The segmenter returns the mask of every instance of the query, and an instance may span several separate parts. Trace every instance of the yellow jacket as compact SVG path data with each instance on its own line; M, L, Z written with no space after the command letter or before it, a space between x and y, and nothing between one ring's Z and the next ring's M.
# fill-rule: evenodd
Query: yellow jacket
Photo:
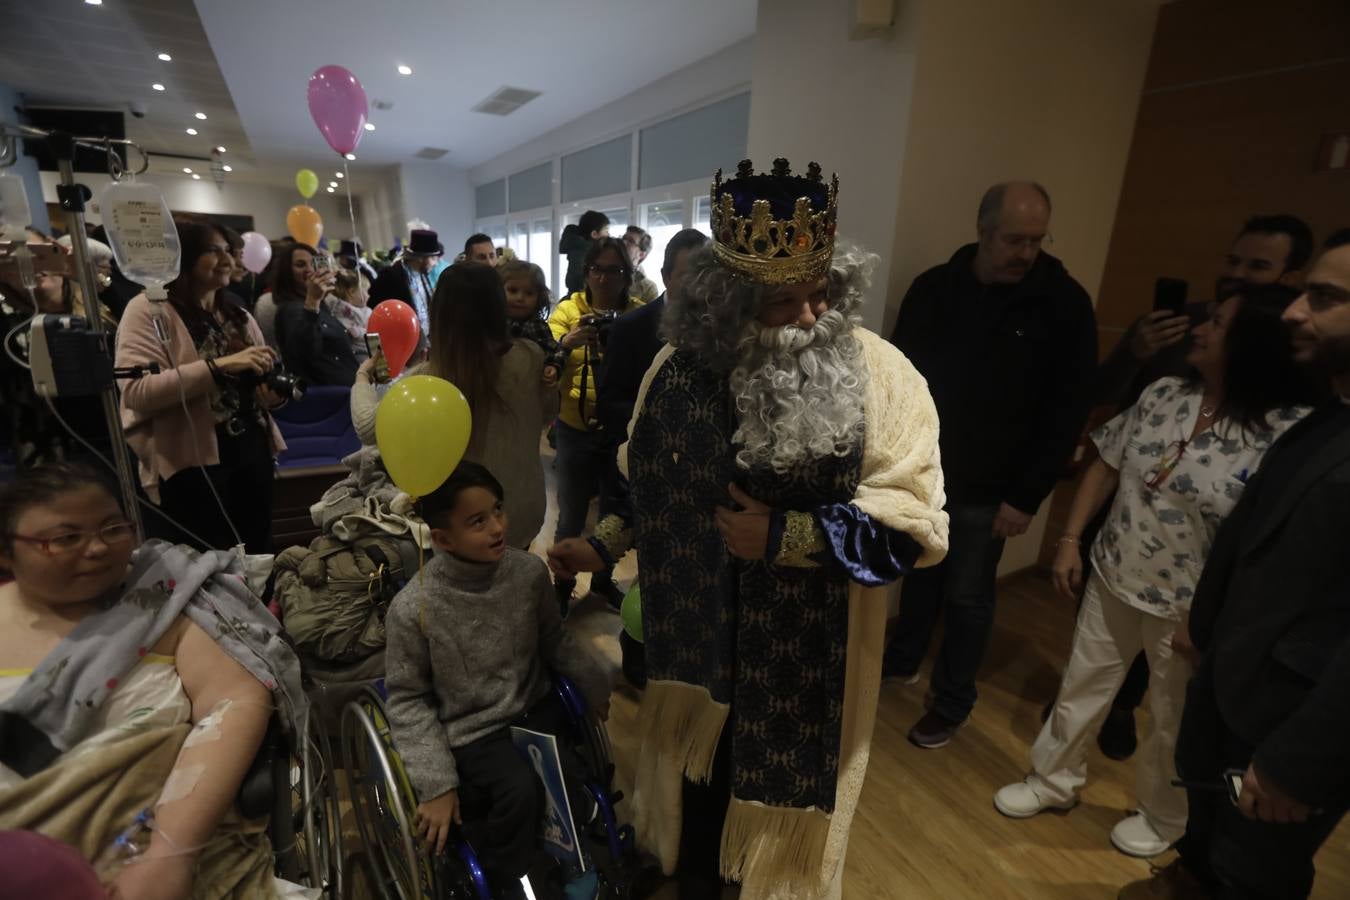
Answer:
M565 424L580 430L589 430L581 412L582 370L589 351L590 362L586 385L586 413L593 418L596 411L596 387L597 363L603 350L589 349L584 345L568 353L564 370L560 379L561 402L560 417ZM549 318L550 329L555 339L559 341L577 326L582 318L595 311L587 301L585 291L575 293L557 305ZM643 300L630 296L627 306L620 313L630 312L645 304Z

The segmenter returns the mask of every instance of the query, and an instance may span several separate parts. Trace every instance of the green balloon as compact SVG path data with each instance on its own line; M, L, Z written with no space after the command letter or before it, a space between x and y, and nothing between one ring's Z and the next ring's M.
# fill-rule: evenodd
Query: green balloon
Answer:
M308 199L312 197L318 189L319 185L318 177L316 173L309 169L302 169L297 172L296 179L296 185L299 192L303 198Z
M639 585L636 580L624 598L621 608L620 616L624 629L629 636L640 643L644 641Z

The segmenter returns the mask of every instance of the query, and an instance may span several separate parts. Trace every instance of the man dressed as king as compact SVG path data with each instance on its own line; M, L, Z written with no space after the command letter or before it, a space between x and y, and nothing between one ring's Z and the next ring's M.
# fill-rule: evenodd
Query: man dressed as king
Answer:
M692 254L683 287L668 298L661 329L667 343L645 376L621 460L628 476L607 499L593 538L564 541L550 550L551 566L564 575L598 570L637 548L648 681L639 713L641 747L633 800L639 840L679 882L683 898L716 898L720 882L739 882L745 900L812 900L839 897L847 837L865 775L878 698L889 585L914 567L937 564L946 553L948 525L938 447L938 418L925 382L901 352L859 324L875 257L836 239L838 179L825 182L816 163L796 177L780 158L768 174L756 174L748 160L725 182L719 170L712 188L712 242Z

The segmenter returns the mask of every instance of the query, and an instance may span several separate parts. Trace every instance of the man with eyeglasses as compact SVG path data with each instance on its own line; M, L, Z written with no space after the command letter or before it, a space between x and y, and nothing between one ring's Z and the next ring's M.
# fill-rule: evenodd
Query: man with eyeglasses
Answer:
M1097 354L1095 318L1088 294L1069 274L1061 262L1041 249L1049 243L1050 199L1046 188L1031 182L1007 182L989 188L978 205L977 242L960 248L948 262L924 272L913 282L902 303L892 339L928 381L941 421L940 444L951 525L950 551L944 564L912 573L904 581L897 634L886 653L884 672L887 679L915 684L940 611L945 621L944 640L933 669L930 709L907 735L915 745L932 750L946 745L971 714L977 695L975 680L992 631L997 567L1006 539L1022 534L1066 467L1089 410Z
M1350 531L1350 228L1333 234L1308 276L1305 292L1285 312L1296 361L1329 382L1331 396L1274 444L1216 536L1188 616L1173 639L1174 647L1191 657L1197 671L1189 684L1175 762L1188 794L1189 815L1185 834L1176 846L1180 858L1148 880L1126 886L1119 900L1151 898L1305 898L1312 890L1315 854L1350 807L1350 555L1345 554L1345 537Z

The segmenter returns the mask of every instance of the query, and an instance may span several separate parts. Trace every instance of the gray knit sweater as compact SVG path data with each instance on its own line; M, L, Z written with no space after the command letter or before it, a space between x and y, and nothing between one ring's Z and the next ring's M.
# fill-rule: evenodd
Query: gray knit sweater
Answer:
M508 726L551 690L549 671L554 669L572 679L592 706L609 698L609 684L600 666L563 626L547 566L536 556L510 548L498 564L469 563L439 551L393 600L386 618L386 679L389 720L396 744L419 798L426 801L460 786L453 750Z

